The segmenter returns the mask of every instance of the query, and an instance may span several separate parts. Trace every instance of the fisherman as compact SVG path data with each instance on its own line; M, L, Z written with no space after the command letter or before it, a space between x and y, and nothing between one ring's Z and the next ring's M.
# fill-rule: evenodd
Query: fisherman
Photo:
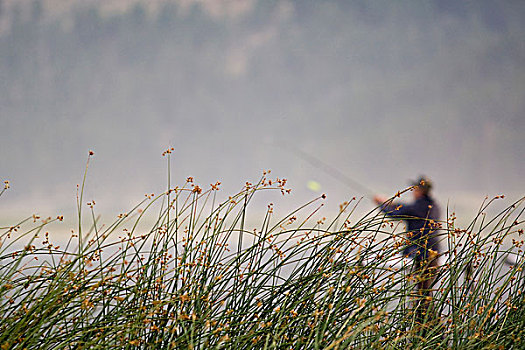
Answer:
M417 288L418 294L426 299L431 296L431 292L430 288L435 274L438 267L439 243L438 239L436 235L440 213L439 207L431 196L432 183L427 177L420 177L418 180L411 183L414 201L410 204L406 203L395 203L382 196L376 195L373 198L380 208L387 216L406 221L407 243L403 250L403 256L414 259L414 269L416 277L418 281Z

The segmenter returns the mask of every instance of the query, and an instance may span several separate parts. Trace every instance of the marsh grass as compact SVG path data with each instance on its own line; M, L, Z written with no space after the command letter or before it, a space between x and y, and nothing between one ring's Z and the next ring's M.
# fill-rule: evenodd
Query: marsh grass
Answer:
M184 186L171 188L159 196L150 195L132 209L109 224L101 224L93 202L83 205L83 184L78 190L78 226L64 246L51 243L45 227L61 218L30 217L1 231L0 266L0 345L2 349L78 349L83 348L154 349L245 349L452 348L516 347L524 341L525 317L522 237L524 197L492 217L486 217L486 209L500 197L485 201L468 227L458 228L452 212L439 224L443 254L430 297L420 294L415 288L419 275L413 272L411 262L399 257L405 238L402 225L385 217L377 208L355 220L352 215L358 201L342 204L340 214L330 220L321 217L319 210L324 196L315 199L282 218L276 218L270 204L256 227L247 225L248 209L253 198L262 191L276 191L286 195L286 180L270 178L268 172L255 184L247 183L240 192L222 201L217 200L218 182L205 191L189 178ZM146 230L142 224L148 214L155 217L154 223ZM91 220L85 220L86 209Z

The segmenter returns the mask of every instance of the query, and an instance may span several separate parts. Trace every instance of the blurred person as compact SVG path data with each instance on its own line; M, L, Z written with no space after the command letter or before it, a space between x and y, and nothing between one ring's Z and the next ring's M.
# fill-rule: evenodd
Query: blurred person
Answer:
M428 308L431 295L431 286L438 268L439 242L436 234L439 224L440 211L439 207L431 195L431 191L433 186L431 181L425 177L421 177L416 181L412 182L413 202L409 203L392 202L385 197L377 195L374 196L374 201L386 215L392 218L404 220L406 223L407 243L402 252L404 256L414 259L414 270L417 281L417 293L424 298L418 313L419 317L422 317L422 312Z

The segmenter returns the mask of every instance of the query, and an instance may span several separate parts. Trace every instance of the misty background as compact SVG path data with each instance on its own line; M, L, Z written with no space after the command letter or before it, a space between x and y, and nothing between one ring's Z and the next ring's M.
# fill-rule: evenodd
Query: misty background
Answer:
M0 216L4 218L40 212L75 212L76 185L81 182L89 149L94 151L88 174L86 200L96 199L99 211L124 212L151 192L158 193L166 188L167 164L162 152L172 146L172 185L182 185L189 175L203 187L220 180L224 196L239 190L246 181L255 182L267 168L272 170L272 175L287 178L293 194L288 200L292 208L324 192L335 205L363 192L344 183L299 155L298 150L318 159L375 192L391 195L422 173L434 180L436 195L443 206L457 207L469 214L488 195L506 194L509 198L523 197L525 109L525 1L427 1L259 0L190 0L120 1L0 0L0 181L9 180L11 187L0 199ZM314 180L322 187L315 192L306 185ZM361 204L366 210L373 206L366 201Z

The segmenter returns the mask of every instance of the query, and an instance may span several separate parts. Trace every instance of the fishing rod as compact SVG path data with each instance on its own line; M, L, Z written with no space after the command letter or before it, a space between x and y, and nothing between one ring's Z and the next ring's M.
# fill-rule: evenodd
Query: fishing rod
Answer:
M321 170L335 179L346 185L350 188L358 191L362 193L371 200L373 200L374 194L375 192L350 177L336 168L328 164L320 159L316 157L311 154L307 153L296 147L291 145L287 145L283 144L283 146L296 155L311 165L320 170Z

